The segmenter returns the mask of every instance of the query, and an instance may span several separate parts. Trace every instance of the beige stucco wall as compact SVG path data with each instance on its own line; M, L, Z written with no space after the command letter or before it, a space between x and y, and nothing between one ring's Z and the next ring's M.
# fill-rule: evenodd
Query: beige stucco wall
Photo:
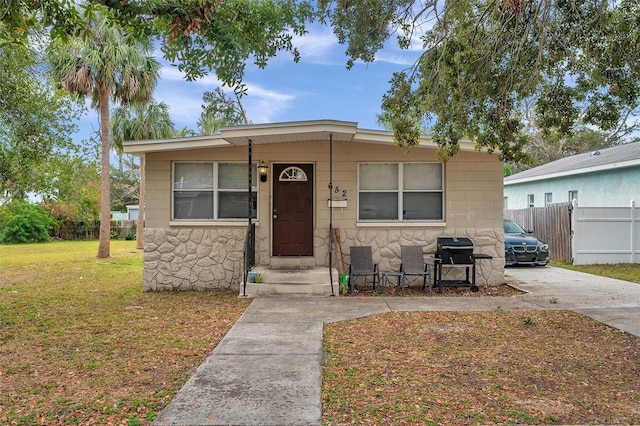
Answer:
M383 270L398 270L401 244L424 244L426 253L434 253L437 236L447 235L468 236L474 241L477 251L495 256L493 260L479 262L478 284L498 284L504 281L504 244L502 232L502 164L495 155L475 152L460 152L445 164L445 221L438 223L373 224L357 222L357 162L408 162L437 161L434 148L414 148L409 151L398 147L373 143L333 142L333 188L346 192L347 207L333 208L332 225L341 230L344 260L347 264L350 245L373 245L375 259ZM184 224L170 223L171 201L171 175L172 161L247 161L247 147L226 147L222 148L176 151L169 153L146 154L146 213L144 290L226 288L239 286L241 281L242 247L246 222L218 224ZM329 223L329 141L253 145L253 161L263 161L270 166L273 162L314 164L315 178L315 235L313 264L328 266ZM259 183L257 234L257 263L264 266L271 263L270 217L272 175L266 183Z

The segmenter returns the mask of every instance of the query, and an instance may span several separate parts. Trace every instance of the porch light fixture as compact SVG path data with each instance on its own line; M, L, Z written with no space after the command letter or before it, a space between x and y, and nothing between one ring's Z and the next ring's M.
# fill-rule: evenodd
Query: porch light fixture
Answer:
M264 162L262 160L258 166L258 172L260 176L260 181L262 182L266 182L267 180L267 171L268 167Z

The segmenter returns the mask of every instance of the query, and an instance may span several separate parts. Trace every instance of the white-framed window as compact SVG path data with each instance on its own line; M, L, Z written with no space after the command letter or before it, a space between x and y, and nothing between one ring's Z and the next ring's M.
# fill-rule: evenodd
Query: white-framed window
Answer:
M569 200L567 201L572 202L574 200L578 201L578 191L576 190L571 190L568 192Z
M535 203L534 194L527 194L527 203L530 208L535 206Z
M238 220L247 219L248 205L248 172L247 163L219 162L174 162L172 174L172 220L201 220L205 221L224 220ZM257 219L257 166L254 162L252 166L252 217Z
M507 210L508 208L508 197L504 196L506 197L503 197L503 209Z
M358 163L358 220L363 221L442 221L444 217L444 172L442 163Z
M545 207L553 203L552 199L552 193L545 193Z

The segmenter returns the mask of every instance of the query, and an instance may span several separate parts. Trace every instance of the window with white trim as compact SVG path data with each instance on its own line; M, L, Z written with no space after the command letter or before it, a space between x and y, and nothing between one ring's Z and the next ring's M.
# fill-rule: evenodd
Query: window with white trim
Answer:
M527 201L528 207L533 208L535 205L535 201L534 194L527 194Z
M207 162L177 162L173 164L172 207L172 220L201 220L206 221L247 219L248 202L247 186L248 182L248 169L245 163ZM254 162L252 166L252 217L257 219L257 166Z
M545 193L545 207L551 204L552 204L552 193Z
M444 217L444 190L443 167L442 163L358 163L358 220L365 221L442 221Z

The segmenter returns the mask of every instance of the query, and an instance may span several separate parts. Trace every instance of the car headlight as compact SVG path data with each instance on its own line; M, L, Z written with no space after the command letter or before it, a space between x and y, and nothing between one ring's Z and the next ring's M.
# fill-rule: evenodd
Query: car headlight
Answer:
M548 252L549 251L549 247L548 244L543 244L540 246L540 250L544 252Z

